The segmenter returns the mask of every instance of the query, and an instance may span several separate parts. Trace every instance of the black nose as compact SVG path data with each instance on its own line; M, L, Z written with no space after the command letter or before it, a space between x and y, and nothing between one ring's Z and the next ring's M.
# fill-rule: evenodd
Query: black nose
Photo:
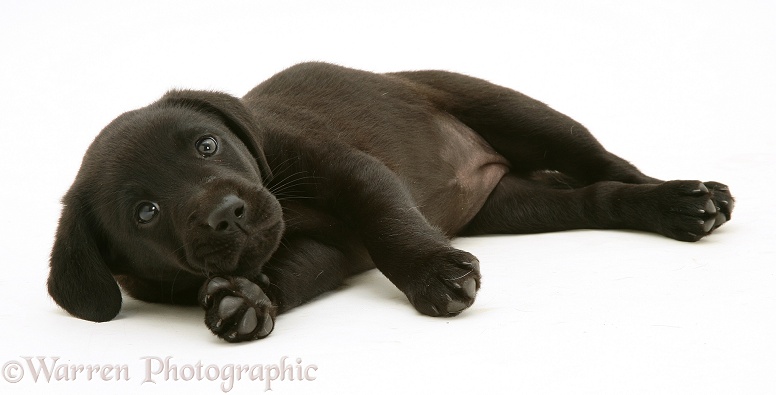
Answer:
M208 224L212 229L220 232L233 231L244 226L246 218L246 205L244 201L235 195L230 194L224 197L220 203L212 210L207 219Z

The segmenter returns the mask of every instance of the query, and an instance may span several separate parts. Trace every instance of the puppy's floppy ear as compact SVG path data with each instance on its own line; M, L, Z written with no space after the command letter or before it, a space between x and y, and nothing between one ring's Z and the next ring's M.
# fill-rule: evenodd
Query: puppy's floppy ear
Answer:
M87 209L74 197L72 190L64 198L64 206L55 238L50 260L50 272L48 282L48 291L57 304L74 316L83 319L98 322L109 321L117 315L121 307L122 299L120 290L100 252L96 235L88 219Z
M247 147L257 162L262 175L265 180L270 179L272 174L261 146L262 131L249 110L240 99L225 93L209 91L179 90L171 90L157 102L161 104L176 104L218 116L227 126Z

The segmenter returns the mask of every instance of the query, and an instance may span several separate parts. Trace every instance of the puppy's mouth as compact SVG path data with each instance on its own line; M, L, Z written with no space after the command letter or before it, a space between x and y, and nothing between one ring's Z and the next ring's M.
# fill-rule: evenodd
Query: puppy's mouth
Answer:
M285 227L284 223L281 219L269 224L265 224L251 233L248 229L242 229L220 237L206 237L194 242L185 254L185 267L192 273L209 277L220 274L227 274L245 276L259 273L261 268L277 249Z
M193 249L192 259L189 260L190 264L200 270L204 270L206 274L215 273L229 273L234 271L237 267L241 255L244 249L247 234L244 231L223 240L213 240L205 244L200 244Z

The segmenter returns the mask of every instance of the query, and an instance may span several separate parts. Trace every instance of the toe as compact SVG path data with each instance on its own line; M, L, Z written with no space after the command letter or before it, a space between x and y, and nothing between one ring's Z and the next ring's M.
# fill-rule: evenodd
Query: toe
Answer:
M242 295L255 303L269 301L269 299L258 285L244 278L237 278L236 281L239 290Z
M473 278L469 278L464 281L464 282L462 286L462 289L465 295L470 298L474 298L476 294L476 280Z
M468 304L465 303L457 300L450 300L447 305L446 308L448 315L457 315L468 307Z
M708 200L705 205L704 209L704 213L708 213L713 214L717 212L716 206L712 200Z
M716 228L727 222L727 219L725 215L720 212L718 212L715 219L715 228Z
M256 329L258 321L255 309L251 306L245 313L239 323L237 329L237 334L244 335L252 332Z
M695 189L692 190L692 193L696 195L703 195L709 193L709 190L704 183L699 182Z
M228 289L230 285L228 280L220 277L216 277L209 280L206 284L200 291L199 302L202 307L208 308L212 299L213 295L217 292L224 289Z
M218 316L222 319L227 319L234 315L237 311L243 304L243 299L238 297L230 296L224 297L219 305L218 312Z
M706 233L710 232L714 226L715 224L715 218L712 218L704 221L700 221L702 222L703 230Z
M257 338L263 338L267 336L271 333L274 328L274 321L272 317L268 315L264 317L264 320L262 328L256 335Z

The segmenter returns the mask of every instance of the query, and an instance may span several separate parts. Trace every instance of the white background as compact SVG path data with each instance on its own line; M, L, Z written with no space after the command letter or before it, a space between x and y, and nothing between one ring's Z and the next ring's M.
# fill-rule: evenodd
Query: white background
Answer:
M375 4L365 1L204 2L198 1L18 1L0 4L0 262L0 362L4 367L0 392L160 392L220 393L221 381L174 380L154 375L154 383L144 383L146 356L169 358L178 368L199 362L227 369L231 365L279 364L284 355L318 367L315 381L273 382L274 393L661 393L776 393L776 269L774 265L774 137L776 106L776 7L772 1L466 1L393 1ZM699 243L683 243L640 232L578 231L551 234L457 239L454 244L475 254L482 260L483 287L474 306L456 319L432 319L417 314L387 280L374 271L351 279L343 289L280 317L270 338L257 342L230 346L207 333L200 309L150 305L126 298L118 319L98 325L68 317L46 294L48 256L60 209L59 199L72 182L85 149L101 128L120 113L146 105L173 87L216 89L240 96L277 71L305 60L321 60L374 71L438 68L476 75L534 96L587 125L605 146L655 177L712 180L728 183L739 201L732 222ZM128 365L129 381L109 382L79 376L70 381L36 383L26 365L25 356L60 357L59 365ZM263 393L266 383L242 377L230 393ZM7 381L24 372L19 384Z

